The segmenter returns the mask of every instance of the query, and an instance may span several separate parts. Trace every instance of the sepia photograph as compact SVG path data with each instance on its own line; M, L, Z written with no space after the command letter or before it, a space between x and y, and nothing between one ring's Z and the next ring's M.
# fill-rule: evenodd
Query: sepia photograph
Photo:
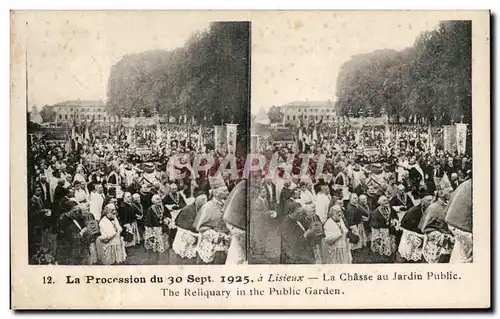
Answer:
M252 187L256 188L250 211L250 263L281 264L417 263L473 263L472 202L472 121L471 48L472 42L471 21L413 21L396 15L391 22L371 21L369 28L356 18L350 20L341 17L294 26L295 30L266 28L264 48L289 53L276 64L258 65L265 70L266 84L252 101L252 148L266 157L269 166L263 168L261 176L252 175ZM386 27L393 28L397 34L383 34ZM265 54L264 49L256 48L253 55ZM286 35L289 42L276 41Z
M491 307L490 94L490 11L270 11L118 11L61 11L11 10L10 69L10 230L11 308L18 310L65 309L175 309L184 310L443 309Z
M235 188L242 179L242 168L247 150L247 139L250 85L250 22L231 22L173 21L167 24L136 25L133 18L108 19L114 15L94 14L97 23L90 26L79 12L54 13L45 18L26 21L26 50L27 166L29 263L33 265L98 265L221 264L245 257L240 248L228 257L232 234L239 238L246 228L246 185ZM231 180L218 169L227 154L236 156L240 176ZM193 172L187 169L201 153L214 162L209 168ZM233 203L224 212L224 202L234 188ZM180 171L182 178L169 174L170 170ZM244 236L232 244L245 245ZM181 160L174 163L174 156Z

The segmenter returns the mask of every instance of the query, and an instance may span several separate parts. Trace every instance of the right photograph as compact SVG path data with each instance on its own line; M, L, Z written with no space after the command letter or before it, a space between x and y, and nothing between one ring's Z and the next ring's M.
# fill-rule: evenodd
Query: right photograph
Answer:
M259 158L260 168L250 176L247 260L251 264L473 263L472 155L471 21L455 20L427 20L421 17L412 21L402 14L394 12L386 19L381 19L381 14L352 13L334 15L331 19L320 21L316 19L264 23L252 34L251 154Z

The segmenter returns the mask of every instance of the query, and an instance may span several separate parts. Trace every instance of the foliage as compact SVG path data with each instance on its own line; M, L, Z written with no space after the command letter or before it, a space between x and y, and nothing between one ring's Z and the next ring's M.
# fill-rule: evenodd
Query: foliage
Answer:
M248 22L217 22L211 24L207 31L193 34L183 47L170 51L159 50L124 56L119 62L112 67L108 84L108 100L107 105L111 113L121 116L138 116L141 109L145 116L152 116L157 110L160 115L167 115L179 121L186 116L200 124L211 125L229 123L247 123L249 104L249 43L250 31Z
M40 116L42 117L43 122L54 122L56 118L56 113L53 108L53 106L46 105L45 104L40 112Z
M378 117L384 109L392 122L409 122L447 124L457 121L471 122L471 21L443 21L436 30L422 33L416 40L413 46L400 51L390 50L382 50L354 56L342 66L337 79L337 110L340 115L352 114L354 116L366 115L370 112Z
M278 107L272 106L269 111L268 114L268 118L269 116L270 123L282 123L283 121L284 115L280 108Z

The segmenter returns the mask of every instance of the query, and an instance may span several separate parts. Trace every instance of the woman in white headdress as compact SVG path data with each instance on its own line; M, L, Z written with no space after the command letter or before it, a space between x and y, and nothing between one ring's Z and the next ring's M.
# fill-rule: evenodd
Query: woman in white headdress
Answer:
M122 227L117 218L117 210L114 204L109 204L104 208L104 212L99 223L99 227L101 235L98 238L96 242L98 258L104 265L120 264L126 260L126 253L123 239L121 235L122 231Z
M349 240L347 239L348 228L342 216L342 208L338 205L333 205L328 212L328 217L323 226L324 228L325 236L322 240L322 244L323 264L348 264L352 262L352 258Z

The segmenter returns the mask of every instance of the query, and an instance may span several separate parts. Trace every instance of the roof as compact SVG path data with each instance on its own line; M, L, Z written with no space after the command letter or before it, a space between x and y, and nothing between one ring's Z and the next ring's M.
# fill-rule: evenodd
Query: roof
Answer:
M334 105L333 101L327 100L329 101L297 101L291 102L283 106L286 107L294 107L292 108L299 107L307 107L326 108L334 108L335 105Z
M69 100L67 101L61 102L54 105L55 106L69 106L73 107L77 106L86 107L103 107L107 105L101 100Z

